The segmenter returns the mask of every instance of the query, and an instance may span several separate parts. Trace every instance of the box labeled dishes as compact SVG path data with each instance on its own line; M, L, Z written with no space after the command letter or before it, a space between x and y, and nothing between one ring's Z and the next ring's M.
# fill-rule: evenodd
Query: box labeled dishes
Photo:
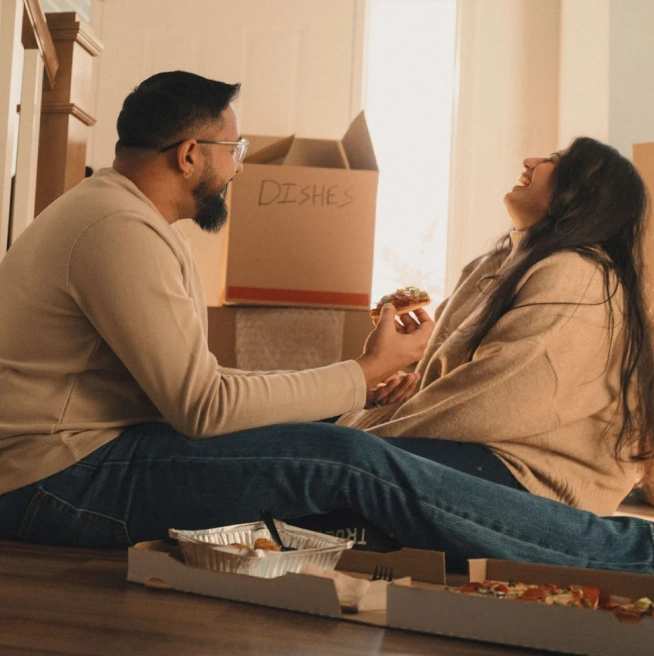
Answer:
M364 115L362 111L353 121L342 140L311 139L292 136L281 139L248 136L251 144L242 172L233 179L231 194L224 303L231 304L311 307L370 308L378 171L377 163Z

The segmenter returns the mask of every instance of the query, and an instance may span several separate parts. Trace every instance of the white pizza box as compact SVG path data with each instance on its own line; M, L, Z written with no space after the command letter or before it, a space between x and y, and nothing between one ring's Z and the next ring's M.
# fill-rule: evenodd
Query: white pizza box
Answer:
M445 558L442 552L404 549L390 554L351 550L344 553L337 568L345 572L371 574L377 565L392 567L395 578L411 576L411 587L390 584L387 590L387 607L385 611L371 611L349 614L341 611L334 583L331 579L290 573L273 580L188 567L182 561L176 549L161 542L145 542L130 548L128 556L128 581L152 587L165 588L396 629L588 656L652 656L654 652L654 618L647 617L637 624L621 623L613 613L451 593L445 589ZM613 594L636 598L647 596L654 599L654 576L552 566L486 559L470 560L470 581L494 580L586 585L593 585Z
M292 573L271 579L190 567L183 562L179 549L158 541L138 543L128 550L128 581L143 584L150 588L170 589L288 610L382 626L386 625L386 611L370 611L353 614L342 613L333 579ZM377 565L391 567L395 578L410 577L414 579L428 581L432 584L443 584L445 580L445 560L442 552L405 549L390 553L381 553L362 551L345 551L336 568L347 572L371 575Z
M622 622L610 611L580 609L462 594L454 594L443 589L407 588L392 586L388 592L387 625L394 628L565 653L593 656L652 656L654 652L654 618L646 617L636 624ZM486 579L540 584L579 585L595 586L612 594L633 598L648 597L654 600L654 576L580 568L563 567L487 559L469 560L470 582L480 582Z

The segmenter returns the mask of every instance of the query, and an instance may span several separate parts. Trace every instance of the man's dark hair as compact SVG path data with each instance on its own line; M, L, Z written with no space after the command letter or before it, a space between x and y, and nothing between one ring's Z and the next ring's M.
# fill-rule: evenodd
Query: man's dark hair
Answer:
M240 84L229 84L205 78L182 70L155 74L138 85L125 99L117 121L118 141L115 148L132 147L159 149L178 140L198 136L194 133L206 125L219 119L231 102L239 94Z

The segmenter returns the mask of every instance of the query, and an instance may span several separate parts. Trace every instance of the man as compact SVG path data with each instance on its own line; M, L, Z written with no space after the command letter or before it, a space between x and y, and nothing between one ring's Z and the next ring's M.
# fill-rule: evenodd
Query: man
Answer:
M305 372L266 375L222 370L207 347L207 317L200 277L186 243L172 224L188 216L205 230L218 231L226 220L225 192L230 181L241 171L247 142L240 138L232 102L240 87L181 72L156 74L127 97L117 123L119 139L113 168L100 171L48 207L7 254L0 272L2 312L0 327L2 422L0 426L0 493L9 492L66 470L119 437L130 426L148 424L159 443L164 423L190 439L201 439L284 422L314 421L365 406L367 391L422 355L433 324L424 312L398 332L393 310L386 313L359 359Z
M454 558L483 555L580 565L588 562L587 549L598 551L597 566L644 570L644 562L652 563L653 544L645 522L629 527L631 539L588 516L583 540L572 531L554 539L539 539L539 520L563 517L572 525L581 512L507 488L488 494L497 487L397 449L364 432L316 421L365 406L366 392L421 356L434 325L423 310L396 322L394 307L387 304L359 359L296 373L263 374L222 369L207 348L207 318L200 278L187 245L172 224L189 216L206 230L218 230L227 216L223 198L229 181L241 170L246 144L240 137L231 103L239 88L180 71L152 76L129 94L118 119L118 144L113 168L101 170L53 203L22 234L0 264L0 537L53 544L116 547L166 536L168 528L201 528L253 521L264 506L281 520L339 509L353 510L403 543L415 547L448 549ZM492 523L495 506L517 508L514 515L502 512L503 524ZM412 382L396 384L399 393L409 393ZM596 538L608 532L601 549Z

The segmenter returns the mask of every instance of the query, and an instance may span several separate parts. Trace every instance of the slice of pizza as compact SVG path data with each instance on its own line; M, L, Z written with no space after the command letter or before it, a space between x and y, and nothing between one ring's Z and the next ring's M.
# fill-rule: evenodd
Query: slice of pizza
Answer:
M628 598L610 595L602 595L600 599L599 608L603 610L612 611L617 618L622 622L631 623L637 623L647 616L654 617L654 603L650 599L646 597L636 600L632 600Z
M383 296L374 308L370 310L370 316L376 318L380 316L382 306L387 303L391 303L396 309L398 314L405 314L428 305L431 301L428 293L416 287L410 286L401 289L397 289L394 293Z

